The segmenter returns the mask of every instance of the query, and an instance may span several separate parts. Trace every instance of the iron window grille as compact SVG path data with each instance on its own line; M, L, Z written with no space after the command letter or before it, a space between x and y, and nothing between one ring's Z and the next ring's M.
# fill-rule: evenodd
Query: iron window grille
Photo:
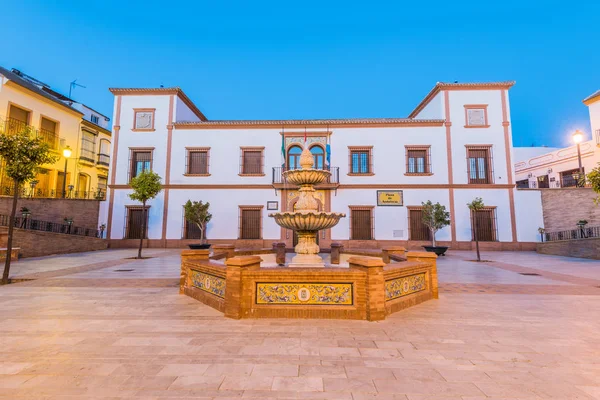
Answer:
M239 233L238 235L239 239L262 239L262 212L263 206L239 206Z
M472 240L475 241L475 231L477 230L477 238L479 242L493 242L498 241L497 223L496 214L496 207L486 207L478 212L471 211L471 224ZM475 218L477 221L477 228L475 230Z
M239 174L249 176L260 176L264 175L264 147L242 147L240 150L240 170Z
M210 148L187 148L186 157L186 175L209 175L209 152Z
M468 184L490 184L494 183L493 163L492 154L492 145L484 145L478 146L466 145L467 155L467 164Z
M130 149L130 155L129 164L130 166L128 180L129 181L135 177L142 172L148 170L152 170L153 153L153 149Z
M430 146L405 146L406 156L406 175L423 175L431 173L431 159Z
M356 146L350 146L349 149L349 175L370 175L374 174L373 169L373 155L372 146L364 146L360 147Z
M374 219L373 206L349 206L350 210L350 240L375 240L374 229Z

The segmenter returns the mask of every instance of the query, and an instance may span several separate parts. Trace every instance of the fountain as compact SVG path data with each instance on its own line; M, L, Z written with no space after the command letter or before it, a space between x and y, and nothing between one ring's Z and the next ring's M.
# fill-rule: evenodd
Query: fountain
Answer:
M299 240L295 248L295 254L289 267L324 267L323 259L318 255L320 249L317 243L317 237L318 231L328 229L336 225L342 217L346 217L344 213L326 212L318 211L318 204L316 199L314 186L327 180L331 173L325 170L313 169L313 156L305 146L300 158L301 169L290 170L283 173L285 181L300 186L299 193L299 198L296 204L296 210L292 212L282 212L269 214L279 226L295 231Z

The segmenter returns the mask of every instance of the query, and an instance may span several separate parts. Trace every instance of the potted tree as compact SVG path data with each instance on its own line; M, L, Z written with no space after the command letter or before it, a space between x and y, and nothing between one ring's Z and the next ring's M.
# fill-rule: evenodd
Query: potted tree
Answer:
M190 244L187 246L191 249L209 249L211 245L206 243L205 233L207 224L212 219L212 214L208 212L210 205L209 201L206 203L188 200L184 206L184 212L187 223L195 224L200 230L200 244Z
M437 231L450 224L450 213L446 210L445 206L441 205L439 202L434 204L429 200L429 201L422 203L422 221L430 230L432 238L432 246L422 246L428 252L433 252L439 256L443 256L449 247L446 246L437 246L435 236Z

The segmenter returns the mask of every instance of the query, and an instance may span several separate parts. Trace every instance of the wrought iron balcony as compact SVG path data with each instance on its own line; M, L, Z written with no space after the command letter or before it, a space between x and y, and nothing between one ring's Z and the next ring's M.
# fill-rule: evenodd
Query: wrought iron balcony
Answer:
M38 137L39 137L50 146L51 149L56 150L58 149L59 145L59 139L58 135L54 132L43 129L40 129L38 133Z
M32 127L25 122L12 118L7 118L3 120L0 117L0 131L2 131L9 135L15 135L29 128L30 134L40 138L49 145L51 149L56 150L59 148L59 136L54 132L43 129L36 129Z
M286 171L291 170L286 167L272 167L272 184L276 189L293 188L295 187L295 185L288 183L285 178L283 174ZM330 172L331 174L327 181L318 185L314 188L321 189L336 189L339 185L339 167L325 167L324 169Z

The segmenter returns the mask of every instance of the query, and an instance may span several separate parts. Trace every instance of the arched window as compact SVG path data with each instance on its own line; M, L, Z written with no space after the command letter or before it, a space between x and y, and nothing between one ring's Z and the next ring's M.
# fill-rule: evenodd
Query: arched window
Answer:
M313 168L316 169L324 169L324 152L322 147L317 145L314 145L314 146L310 148L310 151L313 156Z
M299 169L301 168L300 163L300 157L302 152L302 148L298 146L292 146L292 147L288 149L287 158L287 165L288 169L292 170L295 169Z

